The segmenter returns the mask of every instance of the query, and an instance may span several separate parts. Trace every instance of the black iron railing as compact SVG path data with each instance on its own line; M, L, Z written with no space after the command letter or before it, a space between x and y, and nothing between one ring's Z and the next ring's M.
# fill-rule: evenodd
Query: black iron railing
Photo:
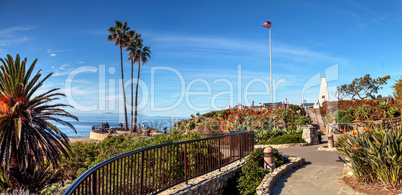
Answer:
M227 164L235 161L249 154L254 148L254 133L251 131L237 133L176 143L167 143L137 150L126 153L107 160L93 167L79 177L67 190L64 194L68 195L73 194L147 194L159 192L169 187L181 182L188 182L189 179L206 173L213 170L218 169Z

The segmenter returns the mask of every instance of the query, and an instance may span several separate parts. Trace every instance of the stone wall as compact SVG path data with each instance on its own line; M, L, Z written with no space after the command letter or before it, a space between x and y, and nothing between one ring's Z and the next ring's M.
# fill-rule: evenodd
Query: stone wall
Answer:
M162 195L175 194L173 195L186 194L190 195L203 194L209 194L207 195L216 194L222 194L223 190L227 185L228 180L233 177L234 177L236 173L240 171L242 166L244 165L248 156L242 159L225 166L221 168L221 171L217 170L208 173L192 179L188 180L188 185L184 182L169 188L165 190L160 193Z
M264 148L271 147L276 149L281 148L288 148L301 147L309 145L306 143L291 143L289 144L280 144L264 145L254 145L254 148Z
M256 191L257 195L266 195L270 194L270 192L275 183L280 177L284 175L291 170L300 166L304 164L306 160L300 157L286 157L291 161L277 168L271 173L270 173L264 177L260 184L256 189Z
M351 167L350 163L344 163L344 167L342 172L344 176L350 177L354 176L354 172L352 168ZM349 160L348 157L345 157L345 160Z
M96 140L101 141L108 137L109 136L115 136L122 135L122 133L113 134L105 133L100 133L100 130L93 130L95 131L91 131L90 134L90 139L92 139Z
M303 129L302 137L306 142L307 144L311 145L315 145L320 144L318 137L318 127L317 127L314 125L304 125L300 127L304 128Z

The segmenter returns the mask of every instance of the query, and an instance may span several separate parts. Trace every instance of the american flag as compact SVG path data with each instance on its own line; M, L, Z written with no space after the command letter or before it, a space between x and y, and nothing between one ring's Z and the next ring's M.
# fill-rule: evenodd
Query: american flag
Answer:
M268 28L271 28L272 25L270 21L271 20L267 21L261 26Z

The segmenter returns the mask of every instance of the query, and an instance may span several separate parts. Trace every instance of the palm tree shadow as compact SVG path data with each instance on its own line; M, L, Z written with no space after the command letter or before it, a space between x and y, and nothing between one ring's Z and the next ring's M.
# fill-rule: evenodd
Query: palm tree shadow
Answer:
M292 175L294 173L298 170L304 168L309 165L313 163L309 162L306 162L305 164L297 168L290 171L283 176L276 182L275 182L274 186L271 190L270 195L277 195L282 194L282 190L287 182L288 182L288 177L289 179Z

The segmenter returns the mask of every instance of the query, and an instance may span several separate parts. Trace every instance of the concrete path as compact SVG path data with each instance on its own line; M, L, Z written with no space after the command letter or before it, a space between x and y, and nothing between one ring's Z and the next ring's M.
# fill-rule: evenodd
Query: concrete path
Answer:
M299 156L305 158L307 163L302 167L292 171L279 179L272 190L272 194L277 195L277 194L302 195L358 195L365 194L356 192L345 184L342 179L342 175L343 163L336 161L340 155L340 152L321 151L317 151L319 145L311 146L292 148L288 148L278 149L280 153L292 156ZM322 140L327 140L325 135ZM326 143L320 145L323 146L327 145Z

